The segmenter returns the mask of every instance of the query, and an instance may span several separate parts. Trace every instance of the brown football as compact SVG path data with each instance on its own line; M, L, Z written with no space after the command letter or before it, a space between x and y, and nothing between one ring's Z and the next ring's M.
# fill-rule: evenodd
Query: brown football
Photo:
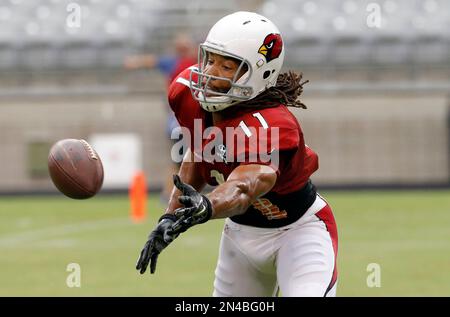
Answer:
M102 163L100 158L96 152L85 140L71 139L65 139L59 141L52 146L48 158L48 165L49 173L54 184L60 192L73 199L86 199L95 196L101 188L103 183L104 173Z

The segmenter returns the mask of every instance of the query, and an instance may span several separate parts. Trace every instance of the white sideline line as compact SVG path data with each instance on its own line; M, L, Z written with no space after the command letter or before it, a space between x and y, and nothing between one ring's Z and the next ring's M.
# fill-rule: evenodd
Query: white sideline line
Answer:
M0 236L0 247L8 246L8 247L27 242L35 242L42 239L54 236L60 236L87 231L90 231L120 226L133 225L128 218L120 217L122 218L117 218L73 224L57 226L33 230L15 234L3 236Z

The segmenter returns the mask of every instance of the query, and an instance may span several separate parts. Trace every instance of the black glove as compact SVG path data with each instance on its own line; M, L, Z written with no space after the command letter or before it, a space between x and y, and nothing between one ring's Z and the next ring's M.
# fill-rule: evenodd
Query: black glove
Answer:
M185 206L176 210L175 209L176 222L172 224L168 231L169 234L176 235L185 231L195 225L203 223L209 220L212 214L212 205L209 199L205 196L199 193L191 186L182 182L178 175L174 175L174 185L184 194L179 197L179 202Z
M157 227L151 232L145 245L141 252L141 253L136 265L136 269L139 270L142 275L146 270L150 261L150 273L154 274L156 267L157 259L161 251L169 245L178 235L178 234L169 233L168 230L174 224L177 219L175 215L169 214L164 214L159 220Z

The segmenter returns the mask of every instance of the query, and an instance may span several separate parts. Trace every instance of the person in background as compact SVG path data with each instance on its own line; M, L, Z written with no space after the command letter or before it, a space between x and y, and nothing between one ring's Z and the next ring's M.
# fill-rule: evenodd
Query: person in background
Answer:
M173 42L174 54L157 56L159 55L152 54L136 55L127 57L124 62L124 67L130 70L146 68L147 69L157 69L167 78L167 89L171 82L183 71L187 68L197 63L197 46L191 37L183 32L175 36ZM167 201L172 189L172 175L178 172L180 165L179 163L173 163L170 169L167 173L166 179L161 197L163 200ZM179 127L179 124L173 112L165 101L165 109L167 109L167 115L166 132L173 145L180 140L172 140L171 135L173 130Z

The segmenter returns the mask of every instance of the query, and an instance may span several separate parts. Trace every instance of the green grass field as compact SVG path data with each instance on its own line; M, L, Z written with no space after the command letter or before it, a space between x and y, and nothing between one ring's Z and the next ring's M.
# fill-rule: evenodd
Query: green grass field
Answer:
M142 277L134 268L135 262L149 232L153 227L163 208L155 196L150 200L148 218L144 224L133 224L128 217L129 202L126 197L101 196L85 201L76 201L61 197L30 197L0 198L0 296L210 296L223 221L217 220L192 228L161 253L155 275L146 274ZM450 191L366 192L331 192L323 194L333 207L339 230L339 275L338 296L450 296ZM66 269L69 263L78 263L81 267L81 288L69 288L65 282L70 273ZM369 263L378 263L381 268L381 287L368 288L366 281L368 276L367 267Z

